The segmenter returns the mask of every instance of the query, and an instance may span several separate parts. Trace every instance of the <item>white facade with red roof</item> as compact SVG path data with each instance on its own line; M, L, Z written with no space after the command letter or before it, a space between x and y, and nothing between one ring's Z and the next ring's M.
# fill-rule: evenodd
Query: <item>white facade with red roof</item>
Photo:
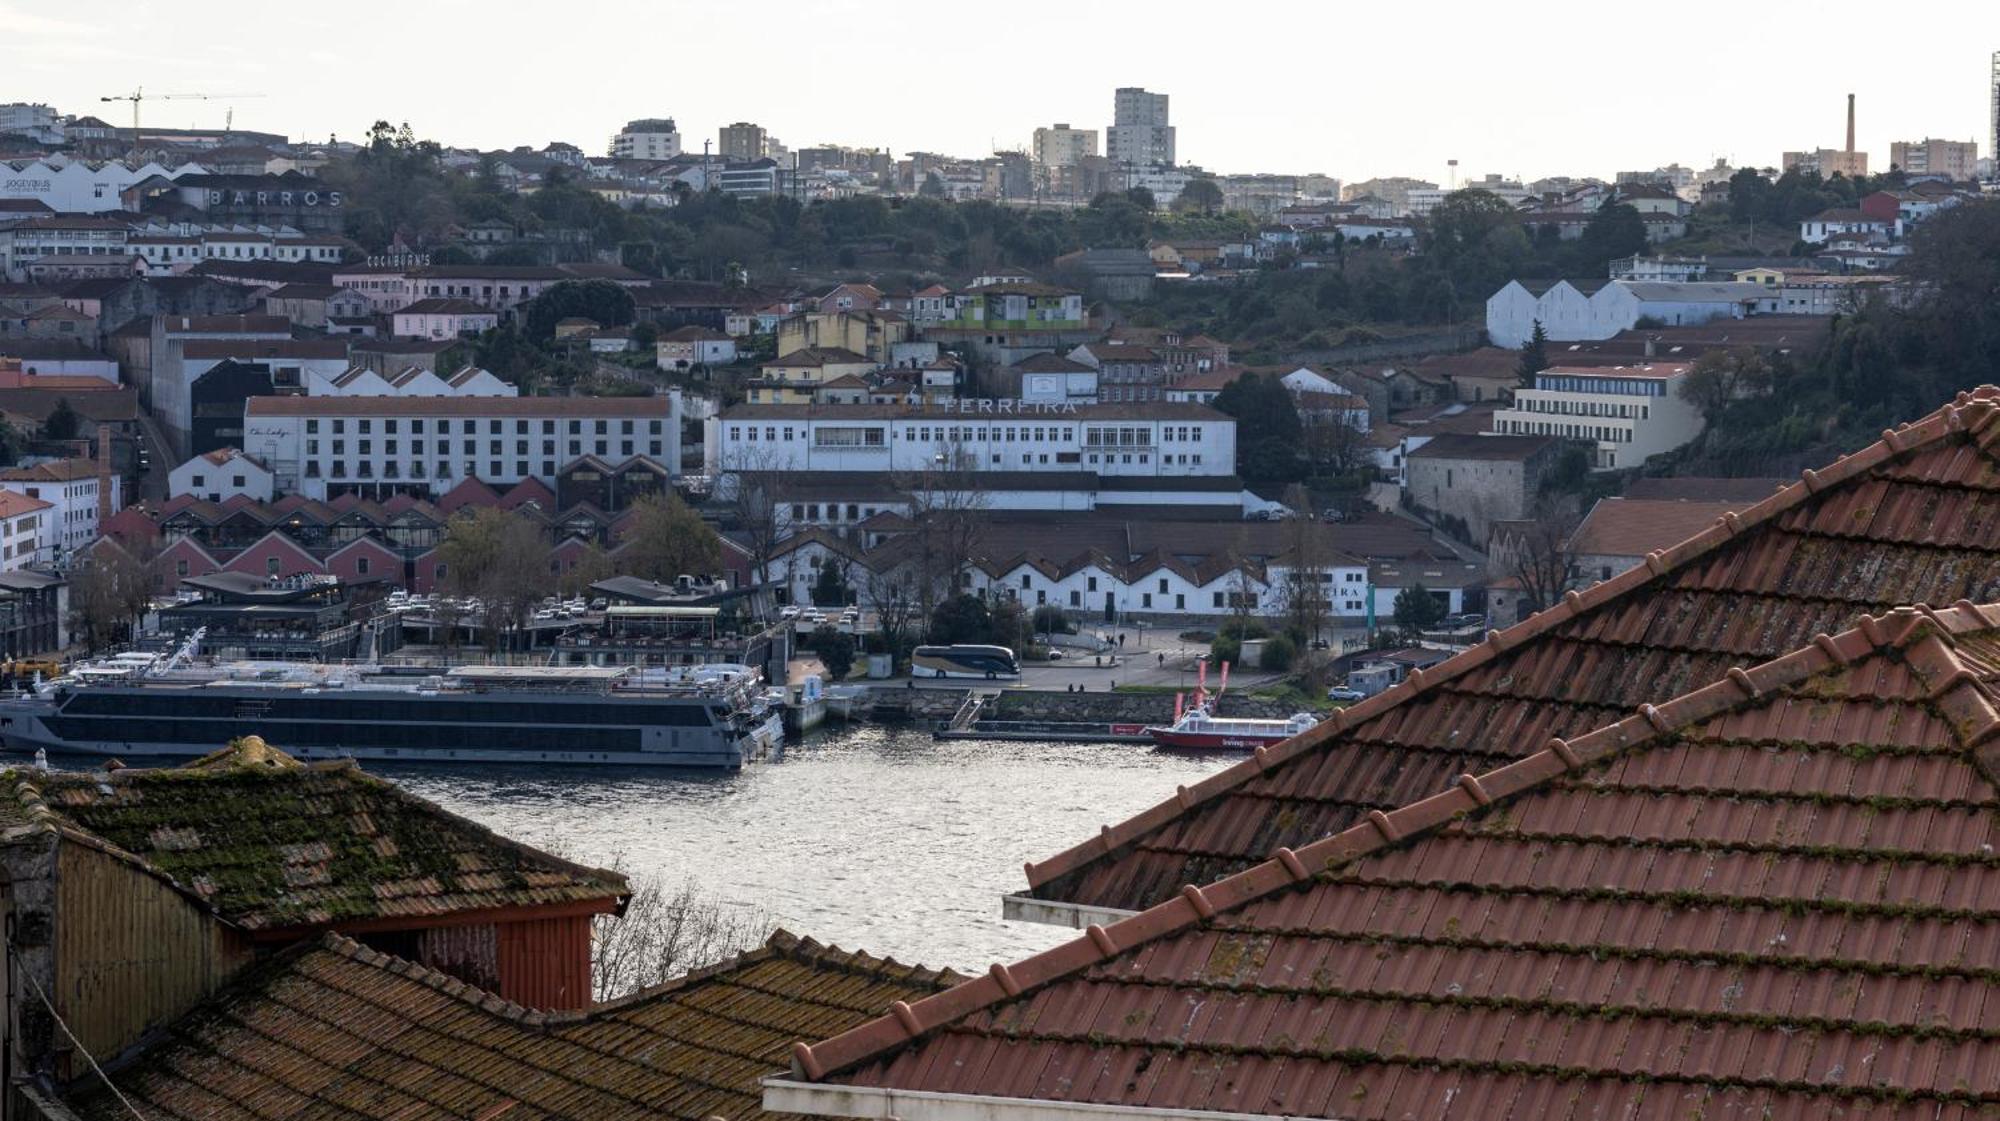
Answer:
M46 536L53 503L6 490L0 490L0 572L11 572L48 562L50 549Z
M192 457L169 472L169 497L188 495L213 502L224 502L239 495L258 501L270 501L275 494L274 477L271 471L255 458L235 448L222 448Z

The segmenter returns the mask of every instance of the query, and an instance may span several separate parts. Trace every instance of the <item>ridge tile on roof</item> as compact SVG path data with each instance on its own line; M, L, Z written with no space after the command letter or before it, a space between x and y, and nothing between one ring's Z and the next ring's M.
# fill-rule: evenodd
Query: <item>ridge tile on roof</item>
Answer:
M1996 1105L2000 1042L1987 1012L2000 997L2000 855L2000 605L1900 608L1673 697L1610 715L1584 734L1546 739L1526 753L1296 849L1288 848L1205 888L1189 885L1143 912L795 1051L792 1077L767 1084L767 1107L804 1110L856 1089L987 1098L1380 1121L1406 1117L1809 1117L1932 1118L1982 1115Z
M1139 911L1191 883L1206 883L1258 863L1277 847L1304 845L1447 787L1459 774L1499 765L1555 735L1576 734L1662 690L1689 691L1721 678L1731 666L1776 656L1824 630L1839 630L1863 613L1904 603L2000 600L2000 406L2000 390L1987 386L1895 431L1736 514L1519 624L1290 740L1204 780L1092 838L1027 869L1029 893L1009 901L1010 914L1046 914L1066 908Z

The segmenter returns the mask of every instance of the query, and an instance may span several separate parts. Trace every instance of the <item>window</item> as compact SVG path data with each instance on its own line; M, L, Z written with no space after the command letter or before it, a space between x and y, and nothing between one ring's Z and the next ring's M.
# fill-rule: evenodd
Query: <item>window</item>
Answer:
M195 475L191 477L191 485L194 487L200 487L205 486L205 476L201 475Z
M183 578L189 576L189 562L185 559L178 559L175 563L176 575Z
M246 477L240 474L232 476L231 485L236 488L243 488L246 484Z
M279 575L280 569L280 561L276 556L266 557L266 565L267 575L271 577L275 577Z
M1158 591L1163 594L1169 592L1169 581L1165 578L1158 579Z
M356 575L365 576L370 574L370 558L366 557L359 557L356 561Z

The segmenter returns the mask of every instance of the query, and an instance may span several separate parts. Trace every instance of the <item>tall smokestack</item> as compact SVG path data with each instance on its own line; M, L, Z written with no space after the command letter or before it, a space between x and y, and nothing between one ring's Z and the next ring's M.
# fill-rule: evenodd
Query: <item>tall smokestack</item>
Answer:
M112 516L112 476L110 459L111 429L108 424L100 424L97 429L98 493L98 518L100 527Z
M1856 149L1855 120L1855 94L1849 93L1847 99L1848 103L1847 110L1846 151L1852 154Z

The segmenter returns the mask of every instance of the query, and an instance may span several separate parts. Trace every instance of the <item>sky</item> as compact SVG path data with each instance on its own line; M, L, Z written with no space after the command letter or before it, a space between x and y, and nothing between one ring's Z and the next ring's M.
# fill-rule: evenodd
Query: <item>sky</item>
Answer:
M1845 0L1690 0L1668 7L1585 5L1541 10L1491 1L1433 0L1409 9L1307 0L1152 0L1023 6L836 0L570 0L344 0L340 3L195 6L114 0L74 9L37 0L0 0L0 103L24 99L129 124L130 104L99 101L131 89L221 97L146 102L144 123L218 128L232 107L236 126L307 139L359 139L374 120L407 121L420 136L456 146L508 148L563 139L597 155L628 118L673 116L691 151L730 121L755 121L792 148L828 143L971 156L1026 146L1036 125L1108 126L1114 87L1134 85L1169 94L1181 160L1217 172L1327 173L1348 181L1401 174L1444 182L1457 158L1460 181L1483 174L1600 176L1672 163L1773 166L1785 149L1842 146L1846 94L1857 93L1859 145L1885 168L1891 140L1987 138L1992 53L2000 48L2000 2L1936 0L1907 28L1883 5Z

